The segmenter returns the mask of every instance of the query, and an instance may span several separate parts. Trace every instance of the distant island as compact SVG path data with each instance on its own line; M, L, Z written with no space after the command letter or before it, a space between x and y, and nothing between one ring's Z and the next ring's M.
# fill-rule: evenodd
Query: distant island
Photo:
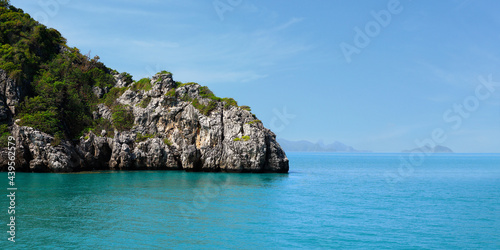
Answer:
M306 140L294 141L290 141L282 138L278 138L278 141L282 147L285 151L294 152L372 152L367 150L357 150L352 147L337 141L333 143L329 144L325 144L322 142L318 142L314 143Z
M374 151L368 150L358 150L352 147L341 142L336 141L330 144L326 144L320 141L315 143L310 141L304 140L295 141L287 140L282 138L278 138L277 140L283 149L288 152L328 152L351 153L371 153ZM415 152L436 153L454 153L449 147L438 145L434 147L425 146L427 147L416 148L409 150L404 150L400 152L407 153Z
M66 40L57 30L42 25L22 10L10 5L8 1L0 1L0 104L0 171L10 171L15 163L15 171L36 172L68 172L102 170L178 170L208 172L255 172L288 173L289 161L276 139L276 135L264 126L248 106L238 104L234 99L217 97L208 87L195 83L174 81L172 72L162 71L151 77L135 80L126 72L120 73L104 65L97 56L93 57L67 45Z
M401 152L406 153L416 152L433 153L454 153L451 149L445 146L438 145L434 147L431 147L427 145L425 147L415 148L411 150L404 150Z

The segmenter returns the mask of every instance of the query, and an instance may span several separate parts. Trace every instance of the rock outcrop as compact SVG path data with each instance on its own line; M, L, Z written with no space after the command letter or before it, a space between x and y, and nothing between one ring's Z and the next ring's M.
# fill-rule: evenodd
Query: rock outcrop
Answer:
M128 85L123 79L123 75L115 75L116 87L128 88L116 100L116 104L127 108L133 115L133 128L124 131L110 130L91 131L74 141L59 140L50 135L28 127L19 126L16 122L10 127L10 131L16 142L16 165L18 171L41 172L65 172L99 170L175 170L217 172L264 172L287 173L289 168L287 157L277 142L275 134L268 129L249 111L239 107L230 101L214 97L208 89L197 84L179 84L173 81L171 74L167 73L153 76L149 88L137 90L133 87L135 83ZM0 71L0 119L10 119L20 94L16 92L15 84ZM113 108L100 103L94 112L93 118L105 120L113 124ZM103 97L110 89L94 87L93 91L97 97ZM8 167L5 156L0 164L3 171ZM4 147L0 152L4 156L8 150Z
M15 109L24 96L24 92L22 86L13 79L9 77L6 71L0 69L0 122L10 122L13 115L15 115L16 111Z

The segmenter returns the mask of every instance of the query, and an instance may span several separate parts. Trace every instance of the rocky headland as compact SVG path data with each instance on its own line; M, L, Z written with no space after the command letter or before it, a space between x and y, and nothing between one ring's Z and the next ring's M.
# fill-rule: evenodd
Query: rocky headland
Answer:
M34 21L26 14L12 6L0 6L0 18L19 18L26 27L5 31L1 43L16 48L25 49L24 54L34 56L22 61L15 57L0 60L0 170L7 171L15 152L15 171L34 172L69 172L103 170L173 170L223 172L288 173L289 165L285 153L277 142L275 134L264 126L251 111L248 106L239 106L234 99L216 97L207 87L194 83L183 83L174 81L171 72L163 71L149 78L133 81L130 75L107 68L95 58L83 55L75 48L69 48L59 33ZM21 31L34 36L24 40ZM22 43L36 43L25 48ZM35 39L43 39L43 44ZM36 60L30 63L26 60Z
M113 105L122 105L132 116L128 117L133 125L131 129L123 131L114 130L89 131L75 141L62 140L54 145L55 137L30 127L19 125L20 120L14 121L9 128L11 135L15 140L17 170L39 172L65 172L99 170L125 170L162 169L216 172L271 172L284 173L288 172L288 159L276 140L275 134L268 129L249 111L227 101L219 100L205 87L192 83L178 85L172 78L171 73L156 75L150 80L151 90L133 90L132 86L116 86L122 93ZM0 117L6 120L15 115L15 104L20 102L21 91L13 80L6 77L5 71L0 70L0 92L2 105L0 111ZM103 119L113 124L113 110L101 102L93 113L95 120ZM1 150L1 168L6 171L8 159L8 148L4 146ZM105 95L110 90L94 87L95 95ZM117 76L117 84L122 84Z

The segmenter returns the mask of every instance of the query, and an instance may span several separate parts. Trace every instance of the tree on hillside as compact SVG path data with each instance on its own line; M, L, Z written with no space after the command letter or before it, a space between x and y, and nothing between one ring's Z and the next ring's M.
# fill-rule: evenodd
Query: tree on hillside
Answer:
M0 0L0 7L9 7L10 5L10 0Z

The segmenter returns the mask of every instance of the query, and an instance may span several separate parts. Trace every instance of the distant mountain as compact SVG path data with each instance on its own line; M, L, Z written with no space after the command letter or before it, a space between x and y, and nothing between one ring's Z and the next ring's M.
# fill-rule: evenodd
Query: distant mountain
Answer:
M453 153L453 151L449 148L445 146L438 145L434 147L433 148L427 145L425 147L415 148L411 150L403 150L404 153L416 152L420 151L426 153L430 152L431 153Z
M294 152L292 151L299 152L370 152L368 151L363 151L357 150L352 147L337 141L333 143L329 144L325 144L321 141L316 143L304 140L298 141L291 141L284 139L277 138L277 140L281 146L285 151Z

